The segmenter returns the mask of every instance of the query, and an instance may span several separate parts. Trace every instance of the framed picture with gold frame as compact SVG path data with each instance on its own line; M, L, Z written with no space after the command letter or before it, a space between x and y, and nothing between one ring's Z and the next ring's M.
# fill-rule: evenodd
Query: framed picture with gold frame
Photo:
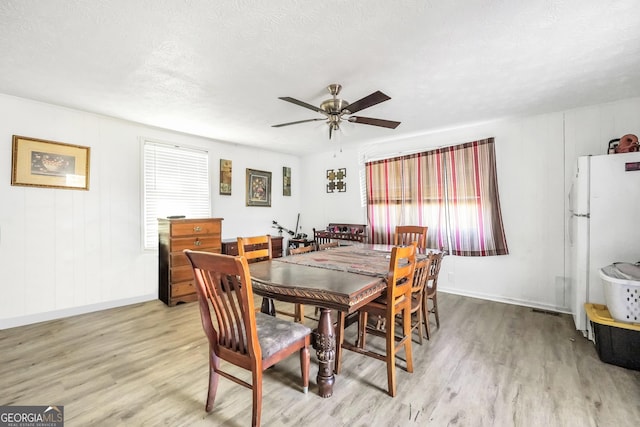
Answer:
M21 136L13 135L12 156L12 170L11 185L53 188L85 190L89 190L90 147L69 144Z
M271 207L271 179L272 175L271 172L255 170L247 168L246 171L246 206L262 206Z
M283 196L291 196L291 168L287 166L283 167Z
M220 159L220 182L219 195L232 195L232 160Z

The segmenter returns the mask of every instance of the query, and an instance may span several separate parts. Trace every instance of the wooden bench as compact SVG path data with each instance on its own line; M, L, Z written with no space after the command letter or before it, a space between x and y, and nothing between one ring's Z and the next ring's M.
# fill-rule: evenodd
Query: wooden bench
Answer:
M363 242L367 242L367 236L366 229L367 225L363 224L335 223L329 223L325 230L317 230L313 227L314 239L317 246L335 240L339 240Z

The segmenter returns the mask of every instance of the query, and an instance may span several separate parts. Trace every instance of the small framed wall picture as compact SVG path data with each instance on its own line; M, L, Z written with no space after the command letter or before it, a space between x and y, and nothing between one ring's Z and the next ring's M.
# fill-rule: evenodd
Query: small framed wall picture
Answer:
M289 167L283 167L283 196L291 196L291 168Z
M246 206L260 206L271 207L271 182L272 172L256 170L247 168L246 171Z
M326 175L328 182L326 186L326 193L332 193L336 191L341 192L346 192L346 183L344 179L346 176L346 168L341 168L336 170L332 169L327 171L327 175Z
M83 190L89 190L90 147L88 147L13 135L12 158L12 168L11 185Z
M232 160L220 159L220 182L219 195L232 195Z

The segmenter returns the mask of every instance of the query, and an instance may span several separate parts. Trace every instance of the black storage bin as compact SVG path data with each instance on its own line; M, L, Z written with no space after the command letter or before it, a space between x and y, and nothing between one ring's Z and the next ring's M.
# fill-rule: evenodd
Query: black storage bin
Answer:
M585 304L585 308L589 318L595 335L596 349L600 359L604 362L629 369L640 370L640 324L617 322L611 316L606 306L595 304Z

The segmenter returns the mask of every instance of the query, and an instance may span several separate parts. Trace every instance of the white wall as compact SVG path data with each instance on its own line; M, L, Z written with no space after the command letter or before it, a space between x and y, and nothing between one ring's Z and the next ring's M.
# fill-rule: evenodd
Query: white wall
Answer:
M0 269L2 276L0 287L0 329L129 303L157 298L157 253L142 250L141 177L141 137L209 149L212 199L212 216L224 218L222 229L223 238L265 233L278 234L271 226L273 220L294 228L300 202L301 187L299 159L294 156L259 150L161 130L137 124L8 96L0 95L0 166L0 212ZM90 190L86 191L10 186L12 140L13 134L91 147ZM272 207L245 207L245 171L246 167L272 172ZM232 196L220 196L218 191L220 158L231 159L233 163ZM282 197L282 166L292 167L292 197Z
M495 136L499 190L504 223L510 254L496 257L445 257L438 286L444 291L553 310L568 311L570 306L568 285L565 280L566 195L568 191L573 161L577 155L605 153L608 141L627 133L640 133L640 98L612 103L568 111L474 125L441 131L405 139L352 147L343 141L343 152L330 151L324 154L302 158L303 182L310 185L302 200L303 217L309 226L322 227L329 222L366 222L366 210L360 202L359 174L363 173L365 159L382 158ZM327 194L324 190L326 170L346 166L348 175L347 193Z
M302 230L310 235L312 227L324 227L329 222L366 223L366 211L361 201L360 177L365 159L433 148L493 136L496 142L499 188L505 226L510 252L509 256L477 258L447 256L442 268L440 287L444 291L562 311L569 310L569 290L565 284L566 258L566 196L576 155L605 153L608 141L627 133L640 134L640 98L550 114L467 126L405 139L350 147L345 137L342 154L334 145L326 153L303 158L213 141L0 94L0 175L6 178L0 181L0 269L3 273L0 285L0 329L150 299L157 298L157 253L141 250L141 137L208 148L211 160L212 216L223 217L223 238L277 232L270 226L273 220L293 229L300 211ZM87 146L91 147L91 191L48 189L11 186L11 138L14 134ZM245 207L245 167L273 172L272 208ZM233 196L218 195L219 158L233 160ZM347 168L347 192L326 193L326 169ZM282 197L282 166L292 168L292 197Z

